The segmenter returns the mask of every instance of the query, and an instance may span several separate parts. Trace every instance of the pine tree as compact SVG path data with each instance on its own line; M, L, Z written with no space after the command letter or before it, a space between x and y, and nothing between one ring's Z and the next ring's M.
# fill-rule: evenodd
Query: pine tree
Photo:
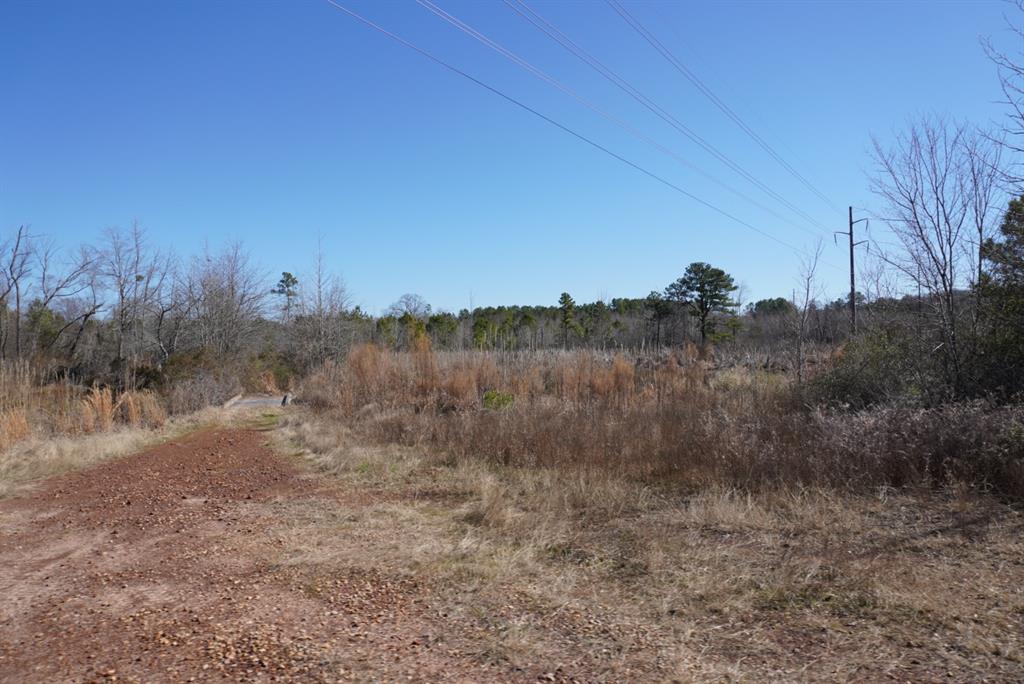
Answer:
M563 292L558 300L558 304L560 311L560 319L561 323L563 348L567 347L570 329L575 330L577 325L575 319L576 303L568 292Z
M983 389L1012 394L1024 388L1024 196L1011 201L999 231L999 238L986 240L982 247L985 268L980 279L979 290L983 320L980 343L983 352L980 356Z
M644 301L644 307L648 315L655 325L655 345L660 347L661 343L661 333L662 321L670 316L672 312L671 303L660 293L656 291L652 291Z
M285 322L291 321L293 305L299 294L298 289L299 282L297 278L289 272L283 272L280 280L275 288L271 290L271 294L282 296L284 300L282 307L282 315Z
M703 262L694 262L688 266L683 276L672 283L666 288L665 295L667 299L686 305L690 311L698 320L702 346L706 342L708 334L714 331L713 313L731 312L737 305L730 296L737 288L732 277L722 270Z

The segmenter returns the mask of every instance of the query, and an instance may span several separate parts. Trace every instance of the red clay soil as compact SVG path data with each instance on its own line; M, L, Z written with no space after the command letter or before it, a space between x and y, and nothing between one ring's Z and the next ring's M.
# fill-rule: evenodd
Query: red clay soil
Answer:
M138 454L49 480L22 497L0 504L0 682L367 681L506 681L526 678L526 673L494 669L466 654L425 607L425 589L408 580L365 573L323 572L273 561L278 542L265 531L270 522L267 502L316 496L316 481L270 451L260 431L237 429L198 432Z

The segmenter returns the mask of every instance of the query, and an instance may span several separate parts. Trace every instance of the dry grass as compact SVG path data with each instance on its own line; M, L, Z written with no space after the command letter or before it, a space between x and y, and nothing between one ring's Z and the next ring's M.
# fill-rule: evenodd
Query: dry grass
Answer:
M121 426L140 428L159 428L167 419L167 414L158 397L150 391L128 391L116 394L108 387L82 388L24 360L0 363L0 452L30 437L44 438L70 435L104 433Z
M63 379L55 376L44 368L32 364L25 360L0 362L0 415L5 416L0 427L0 450L35 433L67 433L80 431L81 425L79 405L80 389Z
M823 680L1020 681L1024 674L1023 520L1012 502L1024 495L1024 415L1020 408L967 404L926 411L894 407L855 414L803 408L787 377L741 366L722 367L693 348L650 359L580 352L527 354L433 353L424 347L403 355L363 346L308 380L301 393L318 412L286 419L282 437L316 467L341 481L341 504L310 503L283 522L291 561L342 567L361 564L428 579L436 588L434 607L454 629L475 636L479 658L529 669L540 663L564 663L564 674L605 681L819 681ZM511 395L511 402L486 402L487 391Z
M109 388L101 388L93 387L83 402L83 414L89 416L83 423L89 424L93 431L106 432L110 430L113 425L115 414L115 405L112 392Z
M122 423L132 427L143 427L160 428L167 420L167 414L160 402L152 392L122 392L115 405L115 412Z
M20 409L12 409L0 414L0 451L1 451L26 438L32 433L24 410Z
M281 512L280 536L285 562L341 570L354 566L414 577L432 587L431 608L444 617L446 628L475 644L477 658L520 666L528 678L560 663L563 674L590 681L1019 681L1024 675L1024 521L1016 509L966 487L913 494L885 488L861 495L821 488L766 488L753 492L724 487L657 487L601 469L521 468L439 452L425 446L368 445L357 431L319 415L285 417L279 438L339 484L336 497L296 502Z
M35 388L39 386L39 374L27 361L1 362L0 365L0 407L0 411L6 412L17 409L26 410L32 406L34 402Z
M643 481L705 487L728 487L751 491L788 485L823 486L861 492L884 487L946 487L959 482L1014 498L1024 497L1024 408L992 407L979 403L930 409L887 408L855 413L806 408L785 376L739 366L716 368L709 356L691 348L652 358L587 352L493 353L432 353L427 347L400 354L368 345L355 348L344 363L329 365L307 380L299 395L311 405L349 423L363 439L383 444L428 445L460 458L479 459L509 467L599 469ZM489 390L508 400L488 404Z

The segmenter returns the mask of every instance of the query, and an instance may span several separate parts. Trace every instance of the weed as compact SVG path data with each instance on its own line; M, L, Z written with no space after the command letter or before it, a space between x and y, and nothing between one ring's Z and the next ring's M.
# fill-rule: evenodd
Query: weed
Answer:
M489 390L483 394L483 404L484 408L492 410L498 410L506 408L513 404L514 398L512 394L498 391L499 390Z

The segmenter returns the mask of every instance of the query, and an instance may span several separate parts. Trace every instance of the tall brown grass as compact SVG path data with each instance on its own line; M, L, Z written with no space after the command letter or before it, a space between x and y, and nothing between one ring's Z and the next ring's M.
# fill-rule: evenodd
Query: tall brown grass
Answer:
M159 397L150 391L128 391L117 394L109 387L83 388L41 366L35 365L26 360L0 362L0 450L4 450L35 433L42 437L57 435L107 432L120 425L150 428L162 426L168 418Z
M354 348L343 363L327 365L305 381L301 396L318 409L331 411L377 441L438 447L456 458L482 459L508 466L599 469L653 482L752 489L817 485L859 490L881 487L942 486L956 482L994 489L1012 497L1024 496L1024 409L973 403L934 409L881 408L857 413L819 410L804 407L785 376L740 367L716 368L710 356L692 347L654 356L631 356L583 351L519 353L433 352L426 345L401 354L366 345ZM488 390L512 396L493 409L483 399Z
M36 388L41 384L36 370L26 360L0 363L0 412L4 412L17 409L23 411L29 409L34 403Z
M20 409L13 409L0 413L0 450L5 449L31 435L31 430L25 412Z

